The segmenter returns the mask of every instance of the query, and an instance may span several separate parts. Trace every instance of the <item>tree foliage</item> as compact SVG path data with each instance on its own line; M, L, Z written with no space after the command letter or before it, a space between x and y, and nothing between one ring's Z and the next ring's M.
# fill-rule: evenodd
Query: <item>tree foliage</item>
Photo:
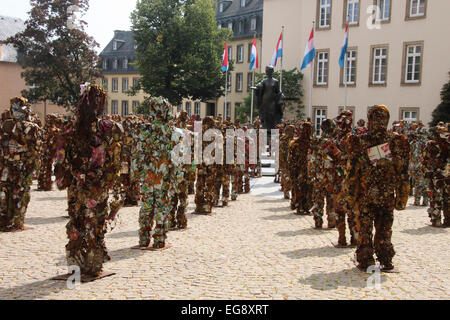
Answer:
M89 9L89 0L30 0L32 8L29 14L29 18L25 23L25 30L8 39L3 43L15 45L19 52L19 57L18 61L24 70L22 76L28 86L34 86L28 90L22 91L22 95L31 101L48 100L55 104L69 109L76 104L80 96L80 84L87 82L93 82L101 76L98 67L99 58L95 51L98 44L83 31L87 23L83 21L77 21L76 28L71 24L76 7L81 15Z
M303 74L296 68L287 71L283 69L283 76L282 91L286 98L283 108L286 118L286 111L294 112L297 119L300 119L305 116L304 112L304 106L302 101L303 93L302 82ZM244 99L243 106L237 107L238 117L241 123L245 123L250 118L251 110L251 92L248 97ZM255 85L261 81L267 76L263 73L255 73ZM258 116L258 112L256 104L256 98L254 98L254 109L253 116L254 120ZM280 72L274 72L273 77L280 80Z
M445 123L450 123L450 81L443 86L443 87L441 91L441 102L433 112L432 115L432 121L429 125L433 127L436 126L441 120ZM450 73L449 71L449 75L450 77Z
M136 43L137 66L140 71L141 77L139 88L132 88L136 90L142 88L145 92L153 96L162 96L166 98L174 105L179 105L184 98L205 101L217 98L224 94L223 85L225 81L225 75L221 71L221 66L224 42L232 36L231 32L227 29L218 28L215 18L215 1L211 0L138 0L136 9L131 15L132 29Z

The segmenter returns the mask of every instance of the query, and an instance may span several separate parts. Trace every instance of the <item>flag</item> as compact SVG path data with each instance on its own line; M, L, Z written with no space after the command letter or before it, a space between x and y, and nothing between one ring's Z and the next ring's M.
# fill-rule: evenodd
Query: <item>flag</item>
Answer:
M347 52L348 46L349 33L348 32L348 21L347 21L345 33L345 37L344 42L340 56L339 61L339 65L341 68L344 67L345 57Z
M259 68L259 60L257 51L256 40L254 36L252 47L250 61L250 69L251 71L254 67L255 69Z
M283 33L281 33L277 43L277 45L272 58L270 65L274 67L278 64L277 63L278 58L282 58L283 56L283 41L282 36L283 38Z
M315 57L314 35L314 28L313 28L310 35L307 45L306 45L304 58L302 63L301 70L305 69L313 61Z
M229 65L228 52L227 42L225 42L225 50L224 50L222 66L221 68L223 72L227 72L228 70Z

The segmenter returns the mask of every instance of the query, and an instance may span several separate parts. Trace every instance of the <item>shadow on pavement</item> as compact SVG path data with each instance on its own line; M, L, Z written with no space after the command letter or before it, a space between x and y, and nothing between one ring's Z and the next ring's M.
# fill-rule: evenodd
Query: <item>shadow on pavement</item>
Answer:
M350 253L356 249L350 248L338 249L332 246L331 242L330 245L331 246L310 249L308 248L303 249L299 249L292 251L282 252L282 254L292 259L300 259L310 257L337 257L342 255L346 255Z
M335 290L341 287L368 288L368 284L372 284L376 276L366 273L362 272L355 267L354 268L338 271L340 272L324 273L320 273L314 274L304 279L300 279L299 283L303 284L308 285L312 288L318 290ZM379 283L382 290L382 283L386 282L386 277L381 273L378 278L380 282ZM370 279L368 278L373 277Z
M283 199L282 195L281 193L281 198L271 198L267 199L257 200L258 203L281 203L283 202L288 203L289 201L290 200ZM257 196L256 194L255 196Z
M434 234L434 235L446 233L445 229L432 227L433 226L426 226L421 228L415 229L411 229L403 230L400 232L412 235L423 235Z
M310 228L306 229L302 229L295 231L288 231L280 232L276 233L277 236L284 237L293 237L303 235L319 235L319 234L324 232L333 231L333 229L323 229L317 230L313 228Z
M263 209L264 211L273 212L292 212L294 211L290 209L290 206L286 207L277 207L273 208Z
M138 231L129 231L125 232L109 233L106 236L106 238L123 238L134 237L138 238L139 234L138 235Z
M35 225L54 224L61 223L70 221L68 219L62 216L58 217L51 217L47 218L39 217L33 217L27 218L25 219L25 223L28 225Z
M43 299L52 293L57 293L64 290L68 290L66 281L58 281L47 279L49 280L40 281L22 285L10 288L0 288L0 295L1 299L9 300L16 299Z
M48 197L36 199L38 201L61 201L66 200L67 202L67 196L63 196L65 197Z
M292 220L299 219L299 216L297 216L292 213L287 213L289 214L281 215L275 215L263 217L260 219L272 221L283 220Z

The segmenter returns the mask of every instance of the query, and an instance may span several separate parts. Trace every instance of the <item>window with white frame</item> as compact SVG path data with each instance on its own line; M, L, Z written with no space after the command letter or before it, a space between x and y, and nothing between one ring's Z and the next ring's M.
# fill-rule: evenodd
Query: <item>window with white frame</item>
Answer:
M112 92L118 92L118 78L112 78Z
M122 117L124 117L128 115L129 114L128 101L122 101Z
M116 100L112 100L111 103L111 114L118 114L118 101Z
M253 86L253 73L251 72L248 73L247 82L247 91L248 93L251 89L249 88Z
M127 78L122 78L122 92L127 92L129 89L129 79Z
M241 3L241 7L245 7L246 5L246 0L241 0L240 3Z
M233 58L233 53L232 46L228 46L228 56L229 60L232 60Z
M133 80L133 87L137 87L139 84L139 78L138 77L134 77Z
M415 111L408 111L404 110L403 112L402 110L402 120L406 121L410 123L413 122L417 122L418 120L418 113Z
M239 21L239 31L238 29L239 33L242 33L244 29L243 25L243 21Z
M227 117L231 117L231 103L229 102L227 102L225 110L225 118Z
M113 41L113 50L116 51L118 47L117 42L118 41Z
M219 5L219 11L221 14L224 10L224 4L222 1Z
M420 82L421 67L421 63L422 45L411 45L407 47L406 52L407 57L406 60L406 64L405 83L416 83Z
M324 120L326 120L326 109L316 108L318 109L315 109L314 117L315 125L314 123L315 132L316 136L319 136L321 132L321 126Z
M227 86L227 91L230 92L231 92L232 78L232 77L231 73L228 73Z
M347 5L347 13L349 25L358 24L359 20L359 0L348 0Z
M191 108L191 102L186 102L186 111L188 116L191 116L192 111Z
M103 62L103 69L106 70L108 65L107 59L104 59Z
M231 22L228 22L228 28L229 30L233 30L233 22L229 21Z
M326 28L330 27L331 19L331 0L320 0L319 22L319 27L322 28Z
M128 60L126 57L123 61L123 69L128 69Z
M387 66L387 48L374 48L373 57L373 76L372 80L373 84L385 84L386 82Z
M390 12L391 0L377 0L377 11L376 20L379 21L385 21L390 19Z
M409 0L410 2L410 17L417 17L424 16L425 14L425 1L427 0Z
M105 91L108 91L108 80L107 78L103 78L102 81L102 86Z
M256 27L257 21L256 17L253 17L251 20L251 25L250 29L252 30L256 30Z
M113 61L113 69L117 69L118 67L118 61L119 60L115 59Z
M347 59L346 64L344 71L344 83L352 85L355 84L356 80L356 50L350 50L347 52L346 59Z
M201 112L200 107L200 102L195 102L194 105L194 113L200 115Z
M236 76L236 91L238 92L242 92L243 88L243 73L237 73Z
M242 63L244 60L244 46L242 45L238 45L237 48L237 61L238 63Z
M133 101L132 104L132 111L134 114L137 110L137 107L138 109L140 103L138 102L140 101Z
M319 85L326 85L328 80L328 52L319 52L317 56L318 56L317 67L317 77L316 84Z

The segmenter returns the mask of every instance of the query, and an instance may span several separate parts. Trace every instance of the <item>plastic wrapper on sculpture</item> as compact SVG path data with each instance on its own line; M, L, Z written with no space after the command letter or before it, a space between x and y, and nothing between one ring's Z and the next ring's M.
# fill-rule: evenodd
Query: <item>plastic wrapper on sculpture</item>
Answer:
M13 231L24 230L24 223L26 211L30 200L30 187L32 183L32 176L38 162L41 131L37 119L32 116L27 99L21 97L17 97L11 100L11 109L2 113L2 118L0 124L0 140L1 144L0 153L0 231L6 232Z
M46 120L45 125L43 129L43 143L41 156L40 163L40 168L38 178L38 190L43 191L52 191L52 180L53 162L56 155L56 143L57 121L62 119L58 119L56 115L51 114L46 116Z
M67 262L69 266L74 265L79 266L82 275L93 277L98 277L102 275L103 263L110 259L104 241L108 221L114 219L119 209L117 206L108 207L108 192L119 178L120 166L121 143L123 132L122 128L110 120L103 120L99 117L103 112L106 101L106 92L97 85L82 85L82 95L76 107L76 121L62 136L65 142L62 148L58 148L55 172L57 185L60 190L68 187L70 196L69 207L69 215L70 219L66 227L67 234L69 241L66 247Z

